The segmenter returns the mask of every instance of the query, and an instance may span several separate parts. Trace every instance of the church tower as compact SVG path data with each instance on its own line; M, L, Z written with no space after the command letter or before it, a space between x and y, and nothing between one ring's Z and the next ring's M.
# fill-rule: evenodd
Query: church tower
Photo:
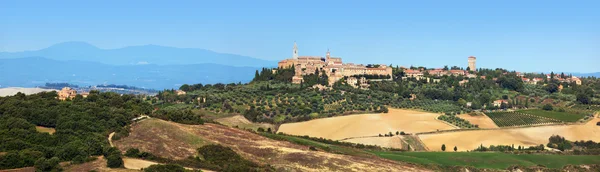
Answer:
M294 42L293 51L293 59L297 59L298 57L298 50L296 42Z

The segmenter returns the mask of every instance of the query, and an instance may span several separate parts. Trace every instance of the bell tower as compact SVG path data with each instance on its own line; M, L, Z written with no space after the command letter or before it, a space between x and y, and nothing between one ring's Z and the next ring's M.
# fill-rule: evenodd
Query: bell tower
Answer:
M296 42L294 40L293 53L293 59L297 59L298 57L298 50Z

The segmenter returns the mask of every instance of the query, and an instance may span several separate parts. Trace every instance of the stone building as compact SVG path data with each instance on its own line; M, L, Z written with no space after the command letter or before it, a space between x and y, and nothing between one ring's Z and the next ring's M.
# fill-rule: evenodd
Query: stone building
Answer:
M475 56L472 56L468 57L468 66L471 72L472 71L476 71L476 58Z
M186 92L182 90L176 90L176 94L179 95L186 95Z
M348 63L344 64L341 57L331 57L329 50L326 53L325 57L315 56L298 56L298 48L296 43L294 43L292 58L283 60L278 63L278 68L286 68L295 67L295 75L292 79L292 83L299 83L303 81L303 75L307 75L314 74L317 70L325 72L329 79L329 83L332 84L342 78L358 75L389 75L391 78L392 72L392 68L385 65L375 65L367 66L359 64Z
M61 100L72 99L77 95L77 91L69 87L63 87L58 93L58 99Z

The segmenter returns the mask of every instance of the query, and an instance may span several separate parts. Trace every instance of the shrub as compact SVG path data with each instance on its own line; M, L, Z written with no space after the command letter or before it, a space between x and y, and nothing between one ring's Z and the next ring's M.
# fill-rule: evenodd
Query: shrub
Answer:
M49 159L43 158L41 158L36 161L34 166L37 172L38 171L60 171L62 170L59 164L60 160L56 157L53 157Z
M107 160L107 167L114 168L118 168L123 167L123 161L121 157L121 153L119 149L112 147L108 147L110 148L106 148L103 153L104 156Z
M130 157L139 157L140 151L140 150L135 148L131 148L127 150L125 154L125 156Z
M144 169L144 172L182 172L186 171L182 166L174 164L168 164L164 165L158 164L154 164L156 165L152 165L147 168Z
M123 167L123 161L120 154L112 154L107 157L107 167L114 168L118 168Z
M542 109L548 111L549 111L553 110L553 106L550 104L545 104Z
M252 169L259 166L249 161L244 159L238 154L231 149L231 148L220 145L207 145L198 149L200 156L206 161L212 164L218 165L224 169L221 171L253 171Z

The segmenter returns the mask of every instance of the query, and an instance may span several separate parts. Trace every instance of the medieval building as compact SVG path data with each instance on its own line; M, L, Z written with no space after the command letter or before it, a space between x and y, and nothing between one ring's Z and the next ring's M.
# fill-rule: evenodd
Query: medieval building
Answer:
M283 60L278 63L278 68L289 68L293 66L295 69L295 75L292 79L292 83L299 83L303 81L303 75L308 75L313 74L317 71L324 71L329 79L329 83L332 84L344 77L349 77L357 75L377 75L392 76L392 68L385 65L372 65L366 66L361 64L345 63L342 62L342 58L338 57L331 57L329 50L326 53L325 57L315 56L298 56L298 48L296 43L294 43L293 50L293 54L292 58Z

